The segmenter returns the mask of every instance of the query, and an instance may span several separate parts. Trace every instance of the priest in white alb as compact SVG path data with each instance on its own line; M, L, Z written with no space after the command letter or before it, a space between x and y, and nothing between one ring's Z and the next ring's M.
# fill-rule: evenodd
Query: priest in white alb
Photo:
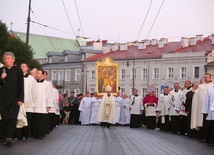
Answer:
M115 98L116 108L116 121L115 119L116 123L117 124L121 123L120 119L121 113L122 98L120 95L120 92L117 92L117 94Z
M121 108L121 125L129 125L130 123L130 114L131 116L130 112L130 108L131 104L130 101L130 97L129 99L127 94L124 94L123 97Z
M207 131L206 140L207 144L212 145L214 145L214 108L213 110L214 102L214 87L210 87L207 91L207 94L206 95L204 104L202 106L202 113L206 119L207 123Z
M91 113L90 124L99 124L97 121L98 110L101 102L101 100L97 92L95 92L93 97L91 99L92 109Z
M191 124L195 125L193 126L191 125L193 129L199 129L199 140L204 141L206 141L206 126L205 128L206 119L201 112L202 111L202 107L205 101L205 98L208 88L213 87L212 79L211 78L211 74L207 73L206 73L204 77L204 83L200 84L197 90L197 92L194 96L194 102L192 104L192 119Z
M106 93L103 97L99 108L98 114L97 121L101 123L99 124L103 127L107 127L108 128L113 124L115 124L116 112L116 105L114 96L111 94L112 88L112 87L108 85L105 87Z
M90 97L90 93L88 92L86 92L86 96L81 100L78 110L80 111L80 116L79 121L80 121L82 125L86 125L90 124L91 113L91 109L92 101Z

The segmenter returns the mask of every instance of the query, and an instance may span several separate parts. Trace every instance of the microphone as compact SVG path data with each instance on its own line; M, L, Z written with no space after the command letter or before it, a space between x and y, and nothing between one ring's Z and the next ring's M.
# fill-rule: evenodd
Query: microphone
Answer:
M6 73L6 70L4 66L3 69L3 73ZM5 77L2 81L2 83L5 83Z

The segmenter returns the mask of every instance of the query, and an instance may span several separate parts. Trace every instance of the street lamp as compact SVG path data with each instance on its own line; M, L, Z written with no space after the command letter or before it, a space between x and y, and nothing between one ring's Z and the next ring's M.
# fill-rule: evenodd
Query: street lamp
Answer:
M136 73L135 66L135 61L133 58L132 62L133 61L132 76L133 83L132 92L134 95L135 83L135 77ZM127 60L127 64L126 62L127 67L129 67L129 60Z

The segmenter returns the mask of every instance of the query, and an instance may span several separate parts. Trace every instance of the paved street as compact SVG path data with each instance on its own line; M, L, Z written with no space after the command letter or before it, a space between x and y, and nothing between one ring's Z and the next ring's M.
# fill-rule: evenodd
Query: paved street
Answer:
M114 126L109 129L105 128L102 128L98 126L63 125L55 129L42 140L36 139L32 139L20 141L15 141L11 147L7 147L0 145L0 154L11 155L51 155L53 154L58 155L64 154L67 155L77 155L81 154L90 155L133 155L176 155L214 155L214 146L208 146L204 143L198 141L194 139L191 139L185 136L176 135L155 130L148 130L143 127L139 129L131 129L128 127Z

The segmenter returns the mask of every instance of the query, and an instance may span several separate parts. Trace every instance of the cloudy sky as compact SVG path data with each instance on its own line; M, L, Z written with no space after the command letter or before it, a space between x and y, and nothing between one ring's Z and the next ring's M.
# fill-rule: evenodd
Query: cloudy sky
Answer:
M106 39L112 42L123 42L146 39L146 38L151 39L155 38L158 39L165 37L172 41L175 40L180 40L182 36L189 37L199 34L206 36L214 33L214 13L213 8L214 4L214 0L151 0L138 0L32 0L31 9L31 20L41 24L47 25L48 27L41 26L31 22L30 33L60 37L73 39L77 35L88 37L92 40L95 40L99 38L103 40ZM13 23L12 28L13 31L26 32L26 25L28 10L29 0L0 0L0 20L6 23L9 29L11 29L11 22ZM151 2L151 6L146 21L145 18ZM145 19L145 21L140 34L140 29ZM77 10L78 10L81 23L80 25ZM68 14L68 18L66 14L66 10Z

